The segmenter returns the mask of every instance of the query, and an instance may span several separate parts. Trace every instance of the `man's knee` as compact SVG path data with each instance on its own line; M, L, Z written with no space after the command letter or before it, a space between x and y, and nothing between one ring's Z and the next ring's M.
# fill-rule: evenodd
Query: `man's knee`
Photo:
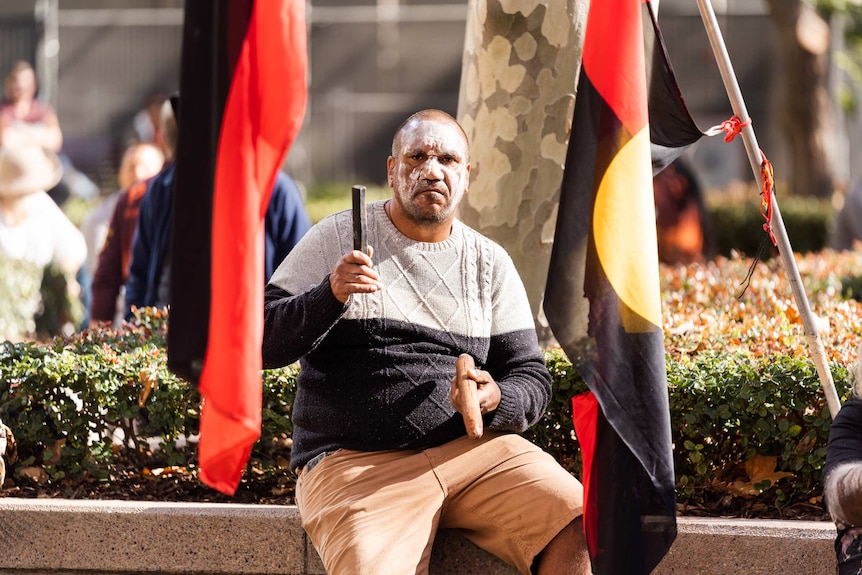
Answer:
M591 568L587 545L583 527L582 515L572 521L559 532L541 552L534 563L533 570L537 575L587 575L591 573Z

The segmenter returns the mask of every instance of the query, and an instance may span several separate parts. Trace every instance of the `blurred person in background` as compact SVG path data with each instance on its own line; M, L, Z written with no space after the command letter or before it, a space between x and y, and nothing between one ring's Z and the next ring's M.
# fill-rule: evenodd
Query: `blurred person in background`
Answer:
M92 284L92 299L90 309L91 322L95 325L104 326L121 323L126 308L125 285L129 280L133 242L137 231L141 204L147 191L151 185L161 186L165 181L171 187L177 134L177 127L173 109L169 100L162 101L159 122L159 131L162 135L163 165L157 173L146 179L139 180L119 194L112 214L103 248L98 255L98 261ZM159 221L159 225L166 225L170 217L169 212L164 222ZM149 221L148 226L156 225Z
M141 201L132 245L125 291L124 315L128 320L132 315L132 308L165 307L169 304L169 276L170 272L169 243L171 231L173 179L176 162L170 161L162 171L151 180ZM311 227L311 222L306 210L300 189L287 174L279 170L274 184L264 220L264 281L268 280L278 265ZM162 126L165 140L171 159L176 148L179 101L179 95L173 95L162 107ZM101 274L102 258L96 276Z
M95 276L101 253L107 238L116 206L122 198L124 206L121 210L124 214L129 208L129 191L136 183L140 183L145 190L147 180L158 173L165 164L165 156L161 147L151 143L140 142L129 145L123 153L117 176L118 189L106 197L93 209L89 212L82 223L81 228L87 242L88 252L86 266L87 282L82 282L82 287L86 292L84 302L88 313L81 327L89 327L89 313L93 306L92 297L92 283ZM144 192L135 190L131 203L134 211L132 225L137 216L137 203ZM114 290L114 300L125 278L118 275L117 286ZM127 264L131 233L129 231L125 249L125 264ZM105 321L111 318L100 318Z
M66 273L74 275L84 263L86 256L86 244L82 233L47 195L45 191L61 179L62 167L57 155L32 145L19 145L14 147L0 146L0 252L12 258L26 259L41 267L56 263Z
M117 189L106 196L91 210L86 215L81 225L88 247L87 269L91 274L95 273L99 254L104 244L111 218L120 195L136 182L149 179L161 170L165 162L165 157L161 148L149 143L134 143L127 147L123 154L117 175Z
M87 199L95 197L99 188L83 174L74 168L70 160L62 152L63 136L56 113L50 104L37 99L37 80L34 68L27 61L17 61L5 76L4 85L4 99L0 107L0 146L37 145L58 155L63 165L63 176L59 182L48 191L49 196L61 207L71 195Z
M49 196L45 191L58 183L62 175L62 165L57 155L34 144L19 144L12 146L0 146L0 253L6 260L29 262L35 271L43 271L53 264L65 278L64 285L69 297L79 297L80 289L76 280L76 274L84 263L87 254L84 236ZM20 303L28 310L30 325L38 309L39 300ZM40 293L36 292L32 295L38 299ZM4 270L4 280L7 274Z
M153 92L147 96L144 107L135 114L128 129L127 141L132 142L142 142L155 144L164 150L165 144L160 118L162 107L167 99L167 95L161 92Z
M659 258L662 263L673 264L686 264L703 261L713 256L713 245L710 222L702 189L693 171L681 157L675 161L654 177L654 186Z
M62 149L63 138L58 119L53 109L49 104L36 99L37 85L35 72L31 65L24 61L18 61L6 75L4 86L4 100L0 108L0 145L11 146L26 144L34 144L56 153Z

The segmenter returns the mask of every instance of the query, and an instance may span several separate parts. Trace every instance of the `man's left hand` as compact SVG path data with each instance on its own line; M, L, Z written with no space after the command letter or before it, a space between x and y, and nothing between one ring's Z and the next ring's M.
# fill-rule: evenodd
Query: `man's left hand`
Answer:
M494 411L500 403L501 395L500 389L489 372L473 367L468 369L462 376L468 378L476 383L477 389L477 397L482 415ZM466 399L459 389L458 382L458 374L451 381L450 392L450 401L454 408L460 413L464 414L467 409Z

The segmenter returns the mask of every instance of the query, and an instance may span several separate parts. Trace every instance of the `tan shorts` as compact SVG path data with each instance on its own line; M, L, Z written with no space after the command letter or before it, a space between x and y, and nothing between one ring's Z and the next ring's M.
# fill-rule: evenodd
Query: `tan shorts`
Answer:
M534 558L566 525L582 514L583 492L581 484L552 457L517 434L487 433L480 441L464 437L431 449L367 452L340 449L323 458L312 470L302 472L297 482L296 497L304 528L321 556L328 575L406 575L427 574L433 540L438 527L458 529L465 537L528 575Z

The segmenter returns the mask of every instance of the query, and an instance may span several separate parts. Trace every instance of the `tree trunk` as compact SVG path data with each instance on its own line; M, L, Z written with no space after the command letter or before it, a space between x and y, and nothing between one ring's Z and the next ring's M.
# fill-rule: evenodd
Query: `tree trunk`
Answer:
M782 59L782 72L784 81L779 100L780 125L787 139L789 167L790 191L795 195L829 197L833 190L834 165L832 139L834 135L829 94L827 88L828 54L830 29L828 25L816 12L810 3L804 0L767 0L778 33Z
M459 214L461 220L490 237L507 249L523 279L534 315L541 344L546 345L553 341L541 309L552 244L562 177L574 104L574 95L588 5L587 0L470 0L459 98L458 117L471 141L471 181L469 194L462 201Z

